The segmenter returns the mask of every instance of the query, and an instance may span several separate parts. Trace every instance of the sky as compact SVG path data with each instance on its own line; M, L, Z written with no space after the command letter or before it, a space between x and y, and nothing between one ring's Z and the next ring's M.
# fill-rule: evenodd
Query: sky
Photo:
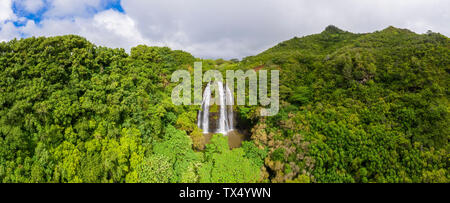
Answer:
M209 58L240 59L244 57L257 54L285 40L321 32L328 25L334 25L344 30L356 33L373 32L391 26L409 29L421 35L429 30L450 36L450 0L444 0L307 0L164 0L0 0L0 41L6 41L16 38L25 38L33 36L53 36L69 34L76 34L84 37L96 45L114 48L123 48L128 51L135 46L141 44L152 46L165 46L190 52L196 57Z

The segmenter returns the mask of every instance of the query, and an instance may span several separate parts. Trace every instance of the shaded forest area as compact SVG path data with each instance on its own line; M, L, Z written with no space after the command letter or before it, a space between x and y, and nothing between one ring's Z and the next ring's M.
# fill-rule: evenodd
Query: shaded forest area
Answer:
M344 31L330 25L322 33L288 40L258 55L245 58L241 61L197 59L188 53L163 47L136 46L129 55L124 50L96 46L80 36L36 37L0 43L0 182L286 182L449 182L449 103L450 41L446 36L431 32L419 35L408 30L391 27L373 33L357 34ZM274 117L259 117L259 106L235 106L240 126L246 128L251 137L239 148L229 149L227 137L217 134L205 146L203 133L196 125L198 106L174 106L171 101L171 91L176 84L169 83L173 71L183 68L192 72L194 61L202 61L204 71L215 69L222 71L233 69L280 69L280 112Z

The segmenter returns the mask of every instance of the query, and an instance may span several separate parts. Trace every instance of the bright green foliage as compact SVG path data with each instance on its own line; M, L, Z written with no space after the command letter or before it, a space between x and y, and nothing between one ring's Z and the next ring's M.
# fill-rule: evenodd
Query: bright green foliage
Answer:
M265 149L261 149L257 148L253 142L244 141L242 144L242 149L243 149L245 153L245 157L249 159L256 165L261 168L264 164L264 159L267 155L267 150Z
M31 38L0 43L0 181L5 182L200 182L199 168L203 165L213 164L223 168L223 158L216 158L205 161L204 154L193 150L193 138L196 142L195 149L203 149L203 135L196 125L196 114L198 107L186 107L174 106L170 99L171 90L176 84L169 84L171 72L181 68L188 69L196 59L184 51L173 51L168 48L150 47L142 45L132 48L130 56L122 50L95 46L81 37L69 35L49 38ZM232 173L229 181L249 182L251 176ZM245 160L243 150L221 155L235 156L245 164L251 164L249 160ZM215 68L215 61L205 61L205 69ZM209 171L216 178L218 171ZM254 169L253 174L258 174L259 168ZM231 63L222 61L224 66Z
M200 162L201 158L198 154L193 151L192 144L192 140L187 136L185 131L178 130L172 126L168 126L164 137L164 141L155 143L153 149L154 153L159 155L163 155L167 158L172 170L174 171L174 176L169 179L170 182L183 182L182 180L190 182L196 182L198 178L197 178L195 173L196 167Z
M139 178L139 182L144 183L165 183L169 182L169 180L173 178L174 174L171 164L169 159L163 155L151 155L151 156L143 160L138 169Z
M258 117L259 106L235 106L239 127L251 134L251 141L243 142L241 148L229 149L227 137L216 135L204 149L202 131L196 127L198 106L174 106L171 101L171 91L176 84L169 83L173 71L184 68L192 73L193 62L198 60L188 53L163 47L150 47L143 45L132 48L129 55L123 50L96 46L81 37L71 35L55 37L30 38L0 43L0 182L323 182L450 182L449 151L450 126L449 107L450 42L448 37L436 33L418 34L402 29L391 27L373 33L354 34L329 25L322 33L288 40L258 55L238 60L202 60L204 71L218 69L224 76L226 70L261 68L280 70L280 111L275 117Z
M133 48L130 56L122 49L112 49L95 46L81 37L69 35L59 37L43 38L31 38L0 43L0 181L8 182L139 182L141 163L152 157L152 144L161 138L167 124L174 124L180 111L176 111L170 101L170 74L174 70L192 63L195 59L190 54L180 51L173 51L167 48L140 46Z
M205 154L206 158L206 162L200 169L200 182L227 183L240 183L257 182L260 177L260 167L250 159L246 158L246 154L242 148L238 148L230 150L228 146L228 139L220 134L215 134L211 140L211 144L207 144Z
M332 25L322 33L286 41L256 56L244 59L241 66L253 67L263 65L268 68L277 68L281 70L280 81L281 102L282 106L278 115L267 119L255 119L252 138L260 147L268 147L269 157L264 163L275 173L269 178L274 182L450 182L448 142L450 137L449 96L450 39L435 32L419 35L409 31L390 27L379 32L364 34L354 34L340 30Z

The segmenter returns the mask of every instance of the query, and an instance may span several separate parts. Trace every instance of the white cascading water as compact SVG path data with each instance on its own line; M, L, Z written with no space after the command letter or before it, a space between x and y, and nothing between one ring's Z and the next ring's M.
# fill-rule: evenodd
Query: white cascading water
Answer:
M197 124L200 129L203 129L204 134L205 133L209 133L209 109L211 97L211 91L210 84L209 82L205 89L203 96L202 105L202 109L198 114L198 122Z
M221 82L217 82L218 87L219 103L220 108L219 109L219 118L217 121L217 130L212 132L219 133L225 135L229 132L233 130L234 124L233 106L232 106L234 98L230 89L225 85ZM203 129L203 133L210 133L209 124L209 112L211 97L211 82L207 84L207 85L203 94L202 108L198 114L198 120L197 124L199 128Z
M229 131L234 130L234 117L233 112L234 98L232 93L230 89L225 84L226 98L227 98L226 103L228 108L227 109L227 115L229 126Z

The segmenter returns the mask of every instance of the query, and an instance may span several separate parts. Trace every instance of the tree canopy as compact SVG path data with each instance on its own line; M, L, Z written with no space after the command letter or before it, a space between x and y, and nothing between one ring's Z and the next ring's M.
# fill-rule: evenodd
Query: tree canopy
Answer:
M373 33L357 34L344 31L334 26L328 26L322 33L288 40L258 55L238 60L224 60L198 59L186 52L162 47L136 46L128 53L124 50L97 46L78 36L34 37L0 43L0 182L6 182L213 182L450 182L449 161L449 106L450 40L445 36L431 32L419 35L408 30L391 27ZM280 112L274 117L259 117L258 106L236 106L239 128L249 132L250 140L242 142L242 147L229 149L227 137L215 134L206 146L201 131L196 125L198 106L177 106L171 103L171 91L177 84L170 83L171 73L179 69L186 69L192 73L194 61L202 61L204 70L252 69L256 67L280 70Z

